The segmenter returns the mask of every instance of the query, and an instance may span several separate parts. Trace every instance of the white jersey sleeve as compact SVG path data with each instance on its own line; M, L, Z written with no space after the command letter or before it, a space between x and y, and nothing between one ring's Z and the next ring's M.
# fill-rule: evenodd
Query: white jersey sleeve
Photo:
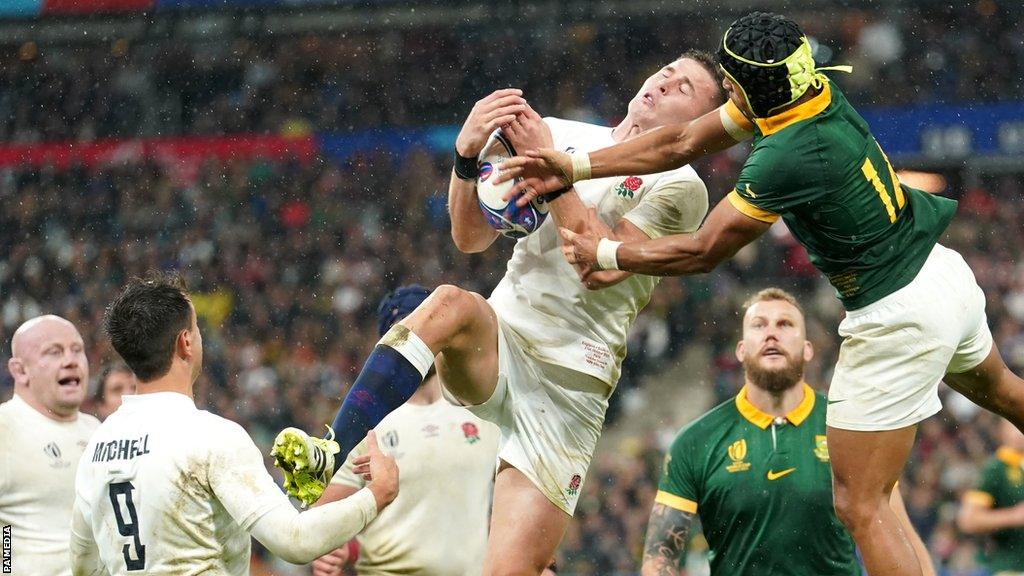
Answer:
M299 513L291 507L277 507L259 519L252 528L251 534L273 553L292 563L305 564L345 544L365 528L377 515L377 506L375 498L369 488L364 488L347 498L333 502Z
M377 514L376 500L367 488L348 498L301 513L297 512L266 470L261 454L247 433L237 424L229 422L223 440L211 453L210 480L211 489L228 512L242 528L248 531L273 553L290 562L306 563L344 544L364 528Z
M673 179L659 185L645 194L638 204L622 217L636 226L651 238L656 238L668 235L691 232L697 229L708 209L707 189L700 179L686 180Z
M103 565L91 526L84 518L79 507L79 502L76 502L73 509L70 533L70 558L72 573L76 576L105 576L109 574Z
M242 528L248 531L259 518L274 508L280 506L292 507L287 498L277 486L265 467L261 453L246 432L238 424L222 419L225 425L218 442L211 447L208 477L210 488L225 509Z

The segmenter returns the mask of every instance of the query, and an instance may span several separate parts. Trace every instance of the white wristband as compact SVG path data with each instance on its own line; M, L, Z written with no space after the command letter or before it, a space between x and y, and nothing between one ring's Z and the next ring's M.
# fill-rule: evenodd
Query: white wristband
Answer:
M597 265L603 270L618 270L617 257L616 255L618 247L623 243L606 238L602 238L598 243L596 253Z
M573 168L572 179L573 183L585 180L589 180L591 176L591 165L589 155L587 152L574 152L571 154L572 168Z

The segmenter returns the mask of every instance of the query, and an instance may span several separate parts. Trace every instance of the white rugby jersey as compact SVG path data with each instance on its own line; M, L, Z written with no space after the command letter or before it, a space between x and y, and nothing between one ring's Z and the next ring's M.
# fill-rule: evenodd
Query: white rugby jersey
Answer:
M21 576L62 576L71 574L69 558L69 530L73 503L76 465L99 421L92 416L80 413L73 422L59 422L48 418L30 406L17 394L12 399L0 405L0 525L10 526L12 573Z
M501 318L530 345L525 352L538 359L594 376L614 387L618 380L625 355L628 332L638 313L647 303L660 277L634 275L611 287L591 291L582 285L575 270L563 257L555 219L549 216L536 232L517 241L503 278L488 300ZM693 231L699 227L708 209L707 188L690 166L670 171L648 175L594 179L577 183L573 186L586 206L596 206L600 219L611 228L624 217L652 238ZM588 152L613 145L612 128L553 118L544 118L551 129L555 149Z
M429 405L404 404L382 420L375 428L382 451L394 457L400 470L398 497L368 526L359 534L360 553L356 568L360 576L399 574L430 576L469 576L481 574L486 546L490 501L496 467L499 431L495 425L480 419L466 410L443 399ZM366 451L365 439L350 454L345 464L331 482L356 488L366 485L363 479L352 472L352 458Z
M138 574L248 574L250 562L250 528L262 516L278 506L292 506L267 471L261 454L242 426L197 408L190 397L172 391L125 396L121 407L99 427L82 456L76 479L76 505L92 534L75 534L76 541L94 537L102 564L111 576Z

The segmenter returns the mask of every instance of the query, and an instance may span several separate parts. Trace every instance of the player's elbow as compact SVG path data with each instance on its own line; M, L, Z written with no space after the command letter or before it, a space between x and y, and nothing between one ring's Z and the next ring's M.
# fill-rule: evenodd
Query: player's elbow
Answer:
M466 254L478 253L486 251L494 241L498 233L489 227L479 229L475 229L461 225L455 225L454 221L451 230L451 236L454 244L459 251Z
M461 242L456 242L456 247L461 253L470 254L482 253L489 247L489 243L483 243L471 241L465 241Z
M288 563L299 565L309 564L318 558L323 555L323 551L302 544L301 540L295 539L289 545L276 547L277 549L268 548L272 553Z
M608 270L606 271L595 272L587 275L582 281L584 286L589 290L598 290L606 288L616 284L624 278L625 274L621 272Z
M691 272L697 274L706 274L711 272L720 264L723 259L708 251L702 251L694 256Z
M672 161L673 165L681 166L687 164L698 156L701 152L698 148L690 129L690 123L682 126L670 143L667 152Z

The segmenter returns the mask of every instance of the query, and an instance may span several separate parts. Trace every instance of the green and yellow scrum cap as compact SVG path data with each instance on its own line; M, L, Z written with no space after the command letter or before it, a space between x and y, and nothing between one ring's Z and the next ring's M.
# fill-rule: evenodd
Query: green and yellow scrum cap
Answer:
M725 33L718 51L719 62L724 73L744 95L756 118L770 117L775 111L796 101L811 87L820 88L826 79L820 70L852 70L847 66L816 68L809 41L795 22L781 15L763 12L754 12L735 21Z

